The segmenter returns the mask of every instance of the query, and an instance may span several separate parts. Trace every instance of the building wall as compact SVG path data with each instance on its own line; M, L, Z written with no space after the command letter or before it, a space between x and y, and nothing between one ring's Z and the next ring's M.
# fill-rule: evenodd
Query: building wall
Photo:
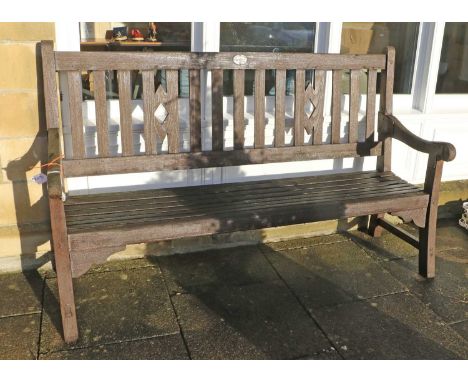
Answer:
M13 256L23 262L40 261L41 255L50 249L49 238L49 213L45 188L31 181L31 177L41 169L36 167L47 159L47 146L41 74L40 49L39 41L44 39L55 40L55 23L0 23L0 200L0 258Z

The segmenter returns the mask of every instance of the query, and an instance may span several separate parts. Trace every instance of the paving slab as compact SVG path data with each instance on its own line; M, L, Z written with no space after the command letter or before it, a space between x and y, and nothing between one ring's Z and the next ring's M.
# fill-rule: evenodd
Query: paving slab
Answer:
M468 341L468 320L464 320L464 321L451 324L450 326L455 330L464 338Z
M28 315L5 317L0 319L0 359L27 360L36 359L38 351L39 334L40 324L40 314L28 314Z
M468 355L468 343L452 328L441 320L438 316L415 297L408 293L400 293L363 301L353 302L315 310L313 314L341 354L347 359L466 359Z
M0 288L1 294L0 313L0 317L34 313L38 313L41 311L43 280L42 276L36 272L26 272L24 273L13 273L0 275Z
M397 279L403 284L420 300L446 321L448 323L460 321L468 319L468 253L459 249L437 250L436 261L436 277L433 279L426 279L418 275L418 258L404 259L383 263L382 266L386 269Z
M462 249L468 252L468 230L465 229L458 225L458 219L444 219L438 221L436 234L436 247L438 250L451 249Z
M363 249L351 241L315 246L309 248L277 251L271 250L264 252L267 257L281 276L305 306L311 310L323 306L334 305L345 302L405 291L406 287L393 277L375 261L366 254Z
M325 244L329 244L349 240L349 238L340 233L335 234L327 235L305 238L299 238L288 240L281 241L277 242L272 242L263 244L261 245L266 246L275 250L289 249L300 248L304 248L316 245Z
M40 356L40 359L57 360L153 360L181 360L188 359L188 355L182 339L179 334L175 334L139 340L108 344L85 348L75 349L50 353Z
M366 251L367 254L377 261L386 261L404 258L418 257L418 250L414 247L389 232L384 231L380 237L372 237L365 232L357 231L351 231L346 233L348 237Z
M436 246L438 250L451 249L468 249L468 231L460 226L458 223L458 218L454 219L441 219L437 221L436 240ZM419 228L411 223L401 224L401 227L417 237L419 234ZM389 235L394 236L384 230L384 232Z
M145 257L143 258L127 259L107 261L102 264L92 266L85 274L89 274L107 272L121 271L126 270L137 269L147 267L158 267L155 259L151 257ZM56 278L56 273L52 270L47 272L47 278Z
M315 354L302 357L296 358L296 360L341 360L343 359L337 351L333 347L331 348L326 350Z
M191 356L195 359L292 359L322 352L330 348L330 343L283 283L279 281L239 286L200 287L196 293L176 295L172 297Z
M186 292L190 293L193 288L202 285L212 284L221 285L241 285L276 280L277 276L274 270L258 248L255 246L240 247L206 251L197 253L165 256L158 257L158 261L166 279L170 293L182 293Z
M80 337L77 343L72 345L66 345L63 341L56 284L56 280L47 280L44 299L44 311L41 335L41 353L62 350L79 347L88 347L113 342L151 337L159 335L172 334L179 331L174 312L159 268L148 267L115 272L91 273L74 280L74 287Z

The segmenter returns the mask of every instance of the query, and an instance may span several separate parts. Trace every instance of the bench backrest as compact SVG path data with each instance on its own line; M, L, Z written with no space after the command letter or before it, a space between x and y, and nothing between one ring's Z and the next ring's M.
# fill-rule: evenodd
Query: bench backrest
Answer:
M276 53L185 53L161 52L54 52L50 42L43 42L42 53L47 124L49 129L60 127L56 72L66 79L68 92L67 108L71 130L71 150L66 150L62 165L65 176L85 176L148 171L170 170L346 157L377 156L380 169L390 169L390 142L376 139L374 134L377 72L381 70L380 99L380 112L391 113L392 105L394 54L393 48L387 48L387 54L360 55ZM93 72L96 121L97 153L95 157L86 157L82 104L82 71ZM117 71L119 95L121 153L113 156L109 149L108 118L105 78L105 71ZM135 156L132 127L131 71L138 71L142 74L144 152ZM180 152L180 129L178 104L179 70L189 70L189 152ZM223 72L233 70L233 149L225 151L223 113ZM245 148L244 93L245 70L254 70L254 146ZM211 133L212 149L202 151L202 104L201 79L211 71ZM265 146L265 70L275 70L274 123L273 145ZM295 70L294 107L291 144L285 145L285 91L287 70ZM342 71L350 72L349 120L345 137L340 137L342 106ZM327 73L331 73L331 128L324 129L325 84ZM359 110L361 93L366 93L365 136L358 141ZM165 70L166 88L155 83L155 72ZM158 117L154 114L162 104L168 116ZM360 87L360 76L368 76L364 92ZM167 152L160 151L160 143L167 138ZM306 71L313 71L313 80L306 81ZM311 135L309 142L304 141L305 132ZM328 135L327 141L322 140L325 129Z

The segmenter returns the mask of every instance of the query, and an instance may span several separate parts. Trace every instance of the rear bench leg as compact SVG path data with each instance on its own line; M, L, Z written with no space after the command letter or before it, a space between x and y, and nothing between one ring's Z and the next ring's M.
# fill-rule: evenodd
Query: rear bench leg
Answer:
M436 233L437 217L439 196L441 179L443 164L443 160L438 160L434 155L430 155L428 162L425 182L424 187L424 191L430 195L429 203L426 216L425 227L420 229L419 242L419 272L423 277L430 278L434 278L435 276Z
M383 219L385 214L374 214L376 215L371 215L369 223L369 227L368 231L369 235L373 236L374 237L380 237L382 233L383 228L378 224L378 219Z
M53 244L58 287L64 339L68 343L74 343L78 338L78 331L72 279L71 267L65 218L64 208L62 200L57 198L49 198L49 202L51 215L51 223Z

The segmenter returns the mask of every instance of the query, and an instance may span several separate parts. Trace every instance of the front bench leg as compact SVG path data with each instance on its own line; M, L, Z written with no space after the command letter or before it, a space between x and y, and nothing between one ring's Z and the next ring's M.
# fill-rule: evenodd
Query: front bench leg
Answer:
M78 331L72 279L68 240L65 218L64 206L62 200L56 197L50 197L49 199L54 256L55 260L58 289L64 338L65 342L72 343L78 339Z
M436 155L430 155L428 162L424 187L424 191L430 195L428 207L426 216L425 227L419 229L419 272L423 277L430 278L435 278L436 231L438 207L441 179L443 164L443 160L437 159Z

